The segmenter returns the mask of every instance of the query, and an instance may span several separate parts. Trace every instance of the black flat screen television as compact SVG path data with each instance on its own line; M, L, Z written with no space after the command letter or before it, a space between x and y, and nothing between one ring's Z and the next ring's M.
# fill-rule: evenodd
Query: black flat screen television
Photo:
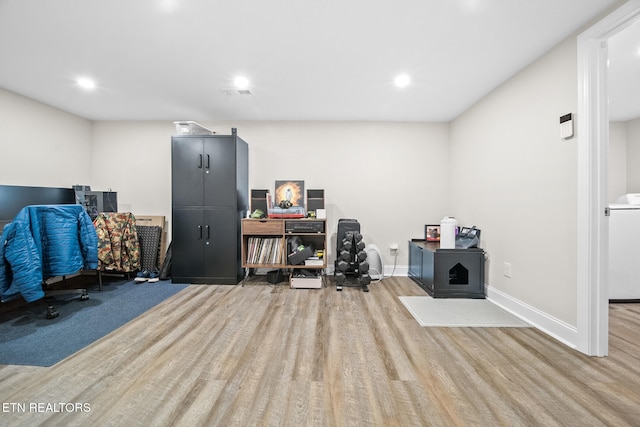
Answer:
M18 213L24 207L30 205L71 204L75 204L75 191L71 188L36 187L22 186L0 185L0 220L4 223L10 222Z

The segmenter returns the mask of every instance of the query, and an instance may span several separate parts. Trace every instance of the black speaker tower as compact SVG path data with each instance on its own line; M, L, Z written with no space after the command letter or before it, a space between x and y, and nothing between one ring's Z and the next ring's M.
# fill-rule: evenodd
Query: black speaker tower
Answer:
M314 213L319 209L325 209L324 198L324 189L307 189L307 211L313 211Z
M263 213L266 218L268 214L268 209L267 198L270 190L255 189L251 189L251 201L250 208L253 213L256 209L260 209Z

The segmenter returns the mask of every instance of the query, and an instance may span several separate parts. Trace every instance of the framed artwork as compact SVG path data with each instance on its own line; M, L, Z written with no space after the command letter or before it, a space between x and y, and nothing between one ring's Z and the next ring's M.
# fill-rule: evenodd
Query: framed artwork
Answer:
M441 227L439 224L437 225L425 225L425 241L440 242Z
M274 205L278 205L283 202L289 202L293 206L297 206L304 207L304 181L296 180L291 180L287 181L275 181L275 190Z

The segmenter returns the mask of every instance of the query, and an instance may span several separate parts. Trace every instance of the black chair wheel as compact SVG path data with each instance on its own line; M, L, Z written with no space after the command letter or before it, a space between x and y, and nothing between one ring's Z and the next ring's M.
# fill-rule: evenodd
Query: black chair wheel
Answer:
M59 316L59 312L52 306L48 306L47 309L46 318L49 319L53 319L58 317Z

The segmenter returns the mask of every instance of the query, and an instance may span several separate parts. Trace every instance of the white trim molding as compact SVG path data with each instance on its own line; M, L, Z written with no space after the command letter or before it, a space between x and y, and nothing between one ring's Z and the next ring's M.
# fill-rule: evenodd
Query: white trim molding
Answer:
M640 21L640 0L631 0L578 36L577 40L578 92L578 162L577 251L577 350L592 356L606 356L608 352L608 288L607 284L608 266L608 231L605 211L607 200L608 110L607 66L608 52L607 46L609 38L626 28Z
M568 346L575 349L578 334L577 328L551 316L527 304L522 302L503 292L486 285L485 287L487 300L526 322L550 336Z

